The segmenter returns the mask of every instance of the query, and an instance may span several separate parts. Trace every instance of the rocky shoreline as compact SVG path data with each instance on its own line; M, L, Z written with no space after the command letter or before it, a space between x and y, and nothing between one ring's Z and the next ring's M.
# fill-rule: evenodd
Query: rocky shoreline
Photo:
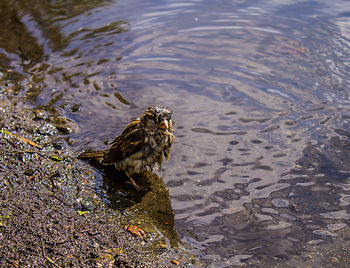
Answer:
M18 267L38 266L53 267L90 267L154 267L189 266L194 263L191 257L185 258L178 246L173 216L168 193L161 179L156 174L149 174L147 179L149 191L143 194L141 198L134 198L122 209L115 209L107 205L96 192L95 181L96 169L85 163L76 159L76 153L69 150L58 138L60 134L53 124L49 124L50 118L43 116L44 112L25 108L21 105L13 105L3 97L0 108L1 132L0 206L0 266L5 267L13 266ZM146 237L139 237L124 228L129 225L136 226L145 231ZM157 216L167 214L168 220ZM155 203L159 204L158 210L154 210ZM148 210L147 206L154 207ZM108 187L113 190L113 185Z

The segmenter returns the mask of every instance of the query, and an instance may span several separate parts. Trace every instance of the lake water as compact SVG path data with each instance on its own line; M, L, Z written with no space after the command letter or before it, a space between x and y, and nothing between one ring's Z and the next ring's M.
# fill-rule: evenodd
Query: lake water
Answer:
M181 246L200 258L207 267L221 267L263 262L276 264L292 260L306 252L313 252L313 245L332 247L335 238L344 237L343 231L348 230L350 197L350 94L349 85L350 63L350 3L346 1L251 1L247 0L229 1L125 1L21 1L1 0L0 60L1 76L8 84L1 87L8 96L18 95L33 107L43 107L67 125L62 141L76 151L105 148L104 139L111 140L120 133L127 123L151 104L160 104L173 109L176 139L170 160L160 174L169 190L172 207L175 213L175 223Z

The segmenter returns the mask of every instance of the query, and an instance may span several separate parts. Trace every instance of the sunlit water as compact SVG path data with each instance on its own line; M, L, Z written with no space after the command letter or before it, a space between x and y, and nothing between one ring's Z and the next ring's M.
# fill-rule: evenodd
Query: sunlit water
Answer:
M349 67L350 5L347 1L245 1L83 1L75 5L53 3L49 5L21 4L13 5L13 1L1 1L5 13L14 13L20 23L13 30L14 20L4 18L10 29L2 30L11 42L0 41L0 53L3 66L23 76L19 92L34 106L49 107L51 112L69 119L72 131L67 136L69 145L78 152L86 148L106 148L103 142L106 138L110 140L120 133L126 124L151 104L161 104L174 110L176 140L170 161L160 174L169 190L178 234L182 245L213 266L233 265L261 256L283 259L299 254L300 244L328 242L327 238L338 235L329 224L345 227L350 219L347 209L350 203L350 130ZM21 40L16 31L20 31L28 47L21 47Z

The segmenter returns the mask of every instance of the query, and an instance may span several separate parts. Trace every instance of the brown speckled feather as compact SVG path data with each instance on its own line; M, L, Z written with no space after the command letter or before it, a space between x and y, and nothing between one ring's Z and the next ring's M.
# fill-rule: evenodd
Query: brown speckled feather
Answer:
M128 157L137 152L141 149L143 145L143 141L145 140L145 134L144 130L140 126L140 120L133 120L123 131L112 143L109 153L110 158L115 162L120 161Z
M152 170L157 165L160 170L164 157L167 162L170 156L170 149L175 137L173 133L173 122L171 118L172 112L167 108L159 106L150 106L137 119L130 122L122 132L112 143L110 149L98 152L85 152L78 157L84 159L93 159L104 165L114 165L116 170L124 171L135 188L140 189L132 178L132 174L137 174L147 170Z

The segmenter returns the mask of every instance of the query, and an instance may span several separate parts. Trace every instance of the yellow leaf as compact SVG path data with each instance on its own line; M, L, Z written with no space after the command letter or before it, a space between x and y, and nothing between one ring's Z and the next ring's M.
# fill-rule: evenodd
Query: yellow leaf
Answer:
M76 211L80 214L78 215L82 215L89 212L85 211L78 211L80 210Z
M2 129L2 133L9 135L11 135L11 133L7 131L3 130Z
M53 155L50 155L49 158L54 161L62 161L62 159L57 156Z

